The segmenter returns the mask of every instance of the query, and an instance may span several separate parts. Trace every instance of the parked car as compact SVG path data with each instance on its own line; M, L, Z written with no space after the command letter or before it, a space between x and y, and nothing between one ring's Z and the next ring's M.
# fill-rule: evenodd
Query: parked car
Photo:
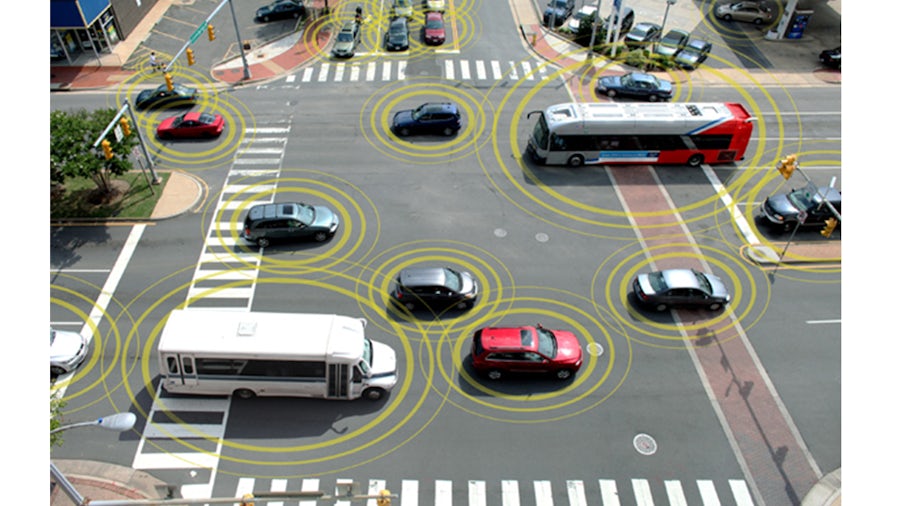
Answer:
M685 69L695 69L706 60L712 48L712 44L707 41L699 39L691 39L681 51L677 53L674 60L677 65Z
M193 106L199 98L199 96L196 88L191 88L175 83L171 92L165 83L152 90L144 90L139 93L135 100L135 107L138 109L151 109L161 107L182 107Z
M641 22L636 25L625 35L624 42L630 48L641 47L657 41L661 35L661 26L655 23Z
M389 51L406 51L409 47L409 27L407 17L399 16L391 19L386 37L385 47Z
M449 103L425 103L414 109L398 111L393 117L392 130L398 135L403 137L415 134L442 134L448 136L455 134L461 127L461 118L457 105Z
M425 0L424 4L427 11L444 12L446 8L446 4L445 0Z
M629 7L623 7L621 10L621 17L622 21L619 30L620 37L627 33L633 28L635 16L633 9ZM607 31L614 30L618 18L617 17L618 12L612 12L604 21L604 29Z
M88 354L89 350L89 341L80 334L75 332L58 330L50 328L50 372L52 376L58 376L73 371L84 361Z
M819 61L826 66L830 68L837 69L841 69L841 46L837 46L836 48L823 50L819 55Z
M336 57L350 57L354 56L356 46L359 41L359 24L354 21L345 22L341 30L338 34L332 50L332 55Z
M474 277L468 272L462 272L446 267L410 268L401 270L394 282L390 292L393 301L411 310L420 307L426 307L435 312L442 312L451 307L459 309L469 309L475 304L478 294L478 286Z
M582 365L582 350L577 337L572 332L561 330L549 330L539 324L535 326L509 327L488 327L477 330L474 334L471 349L472 366L474 370L492 380L497 380L511 373L550 374L563 381L575 375Z
M210 138L219 136L223 132L225 124L223 116L218 114L202 112L188 112L183 114L164 119L157 127L157 136L161 139L187 139Z
M610 97L620 96L627 96L646 99L650 101L665 100L671 99L673 95L673 86L671 81L660 79L650 74L639 72L630 72L623 75L613 76L602 76L597 80L596 91L598 95L604 94Z
M760 208L759 220L776 230L789 231L794 229L803 217L801 227L820 227L824 225L826 220L835 216L825 202L829 203L839 214L841 210L841 191L831 187L819 187L816 192L812 192L809 188L795 189L788 193L769 197L764 201Z
M754 1L742 1L738 2L717 5L714 10L715 17L728 21L734 20L745 22L750 22L758 25L772 21L774 15L771 9L765 3Z
M543 25L554 28L561 26L573 13L575 5L575 0L551 0L548 4L543 14ZM554 25L551 27L551 21Z
M411 18L413 15L413 8L411 0L393 0L392 10L393 12L393 16L398 16L407 18Z
M638 304L661 311L674 307L687 306L702 306L714 311L718 310L730 302L730 296L722 280L713 274L701 272L693 269L666 269L637 275L633 282L633 293Z
M326 206L316 205L310 205L303 203L272 203L255 205L249 211L244 221L244 226L241 237L246 240L254 243L260 247L266 247L274 241L304 239L311 238L318 242L322 242L334 236L339 226L340 221L338 215Z
M597 7L593 5L584 5L569 19L566 25L568 29L574 33L577 33L580 29L582 22L593 22L596 16Z
M277 20L305 17L306 12L305 7L301 1L297 0L276 0L271 3L256 10L255 20L259 21L266 22Z
M431 45L439 45L445 43L445 27L442 13L437 11L430 11L425 13L424 32L424 43Z
M689 33L680 29L671 29L665 36L661 38L655 49L655 53L661 56L668 57L673 57L685 47L690 37Z

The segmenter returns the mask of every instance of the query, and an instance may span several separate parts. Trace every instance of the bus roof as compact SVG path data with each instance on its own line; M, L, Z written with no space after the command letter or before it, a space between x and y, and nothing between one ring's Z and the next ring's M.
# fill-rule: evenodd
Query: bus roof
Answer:
M217 357L292 358L298 360L324 360L327 356L329 362L341 362L354 363L363 355L365 319L337 315L231 311L225 310L183 310L172 310L159 341L158 353L184 353Z
M589 102L585 103L564 103L551 106L544 111L544 116L552 131L559 135L586 134L608 135L637 133L644 134L680 134L687 135L696 134L730 121L745 122L752 119L743 106L735 103L634 103Z

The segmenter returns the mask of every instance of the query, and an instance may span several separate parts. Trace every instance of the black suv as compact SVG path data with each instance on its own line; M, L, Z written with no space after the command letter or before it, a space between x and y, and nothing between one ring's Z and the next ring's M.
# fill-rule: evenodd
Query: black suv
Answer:
M244 220L244 228L240 237L261 247L267 247L272 241L311 238L319 243L333 237L339 225L339 216L325 206L314 206L302 203L273 203L253 206Z
M390 292L393 302L404 306L410 310L420 307L426 307L436 312L453 307L460 309L467 309L472 307L476 301L478 293L478 286L473 276L467 272L461 272L448 268L409 268L401 270Z
M455 134L461 127L461 118L457 105L449 103L425 103L414 109L408 110L402 110L394 114L392 125L392 129L397 135L404 136L415 134L442 134L448 136Z
M767 198L761 207L759 218L762 222L774 228L786 231L792 230L802 221L801 227L823 226L826 219L834 217L830 208L823 201L823 197L839 214L841 210L841 193L837 188L825 187L815 189L806 188L792 190L789 194L777 195ZM805 219L801 220L801 215L805 215Z

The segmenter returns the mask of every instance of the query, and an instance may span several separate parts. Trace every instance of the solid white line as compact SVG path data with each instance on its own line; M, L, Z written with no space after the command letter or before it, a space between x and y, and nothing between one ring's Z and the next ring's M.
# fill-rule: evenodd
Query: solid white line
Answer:
M815 325L816 324L839 324L841 323L841 319L835 319L831 320L810 320L806 321L807 324L811 324Z
M50 272L53 273L58 273L62 272L71 273L107 273L111 271L111 269L51 269Z

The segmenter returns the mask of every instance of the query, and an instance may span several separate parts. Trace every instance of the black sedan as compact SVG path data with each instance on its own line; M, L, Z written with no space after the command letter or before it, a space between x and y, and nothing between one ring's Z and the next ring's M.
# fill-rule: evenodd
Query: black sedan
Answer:
M635 25L626 35L624 39L626 46L630 48L634 48L648 45L659 40L662 33L662 29L660 25L654 23L642 22Z
M138 109L149 109L161 107L182 107L191 106L195 104L199 97L196 88L189 88L180 84L174 84L172 91L169 91L167 85L163 84L152 90L145 90L140 92L135 99L135 107Z
M398 16L391 19L386 37L385 47L389 51L406 51L409 47L409 23L407 18L403 16Z
M718 310L730 302L730 297L724 284L720 278L710 273L705 273L692 269L670 269L638 275L633 282L633 290L636 300L639 304L659 311L663 311L675 306L702 306L714 311Z
M611 97L620 96L628 96L646 99L650 101L665 100L671 99L673 95L673 86L671 81L659 79L652 75L638 72L632 72L619 76L601 76L598 80L596 87L596 94Z
M695 69L706 60L712 48L712 44L707 41L699 39L692 39L681 51L677 53L674 60L677 65L685 69Z
M425 103L414 109L397 111L394 116L391 128L399 136L406 136L414 134L442 134L448 136L455 134L461 127L461 118L457 105L449 103Z
M833 69L841 69L841 46L835 47L837 48L823 50L819 55L819 61L826 66Z
M805 227L820 227L824 225L827 219L835 217L832 208L839 213L841 212L841 191L832 187L813 188L805 187L800 189L794 189L790 193L770 196L762 204L758 218L762 223L775 230L790 231L798 226Z
M296 19L305 16L306 11L302 2L298 0L276 0L270 4L259 8L256 12L256 21L268 22L274 20L291 19Z

